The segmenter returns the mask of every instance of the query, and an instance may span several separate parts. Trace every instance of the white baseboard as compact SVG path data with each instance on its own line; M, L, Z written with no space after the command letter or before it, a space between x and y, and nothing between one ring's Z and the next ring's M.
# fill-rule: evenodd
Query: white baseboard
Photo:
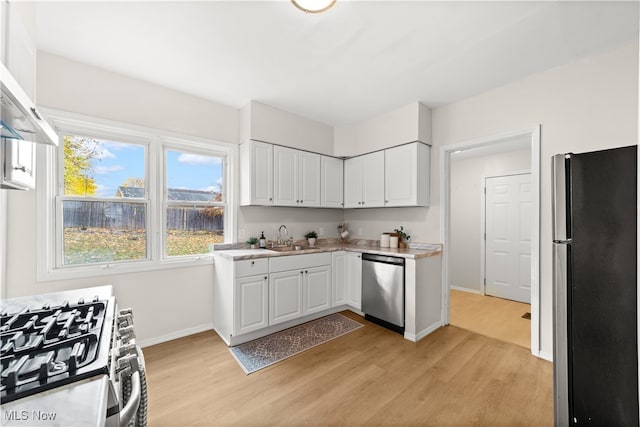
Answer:
M191 328L181 330L157 337L147 339L136 342L142 348L180 338L194 334L214 329L212 323L208 323Z
M533 354L536 356L543 359L548 361L553 362L553 355L549 353L541 351L537 354Z
M405 331L404 338L413 342L419 341L436 330L442 327L442 322L436 322L416 334L412 334Z
M485 294L481 291L473 289L462 287L451 285L450 288L454 290L470 293L479 295L483 295Z

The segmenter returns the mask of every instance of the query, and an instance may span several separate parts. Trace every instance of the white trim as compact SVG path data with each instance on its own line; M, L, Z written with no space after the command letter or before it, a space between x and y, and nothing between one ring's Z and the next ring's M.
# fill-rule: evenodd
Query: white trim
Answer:
M223 174L225 202L225 244L235 240L238 209L236 184L238 175L237 168L238 146L234 144L185 135L180 135L160 130L50 109L42 109L59 133L66 132L94 137L98 139L112 139L146 146L146 174L145 179L149 188L144 200L148 201L147 216L147 247L148 259L135 261L116 262L105 264L57 267L55 259L60 259L62 249L55 246L62 241L60 227L56 227L56 220L61 217L60 204L55 202L57 195L62 193L63 160L55 151L63 149L49 146L39 149L37 162L45 167L39 167L37 191L37 281L44 281L103 276L115 274L187 267L212 264L212 256L208 254L176 257L163 257L164 248L162 219L158 212L163 206L163 168L158 163L160 157L164 158L164 144L176 149L224 157Z
M147 339L138 341L138 345L143 348L181 338L198 333L213 330L213 323L208 323L197 326L177 331L157 337Z
M415 342L419 341L425 337L443 326L441 321L438 321L419 332L415 334L409 333L405 331L404 338L410 341Z
M492 178L506 177L511 176L528 174L531 175L531 170L517 171L494 175L481 175L481 206L480 210L481 214L481 227L480 225L481 233L480 237L481 239L480 247L481 257L481 273L480 282L482 285L482 295L486 295L486 220L486 180Z
M443 222L440 228L440 238L444 245L443 257L442 292L442 317L445 325L449 323L450 296L449 291L449 271L450 219L450 170L451 154L455 151L471 148L476 148L491 145L497 142L519 136L531 136L531 167L533 208L532 213L532 222L533 228L532 232L531 301L531 353L536 356L541 357L540 346L540 288L539 279L540 237L540 124L533 127L462 142L441 146L439 159L441 204L440 209L440 216Z
M553 362L553 358L552 354L547 352L540 351L536 354L533 354L536 356L545 360L550 361L548 362Z
M451 285L450 288L451 289L463 292L479 295L483 295L485 294L481 291L475 289L467 288L459 286Z

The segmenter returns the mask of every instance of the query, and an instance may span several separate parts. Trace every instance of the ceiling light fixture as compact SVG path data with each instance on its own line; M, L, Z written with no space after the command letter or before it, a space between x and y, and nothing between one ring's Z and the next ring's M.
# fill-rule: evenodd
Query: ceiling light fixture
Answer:
M321 13L328 10L335 4L337 0L291 0L294 5L299 9L307 13Z

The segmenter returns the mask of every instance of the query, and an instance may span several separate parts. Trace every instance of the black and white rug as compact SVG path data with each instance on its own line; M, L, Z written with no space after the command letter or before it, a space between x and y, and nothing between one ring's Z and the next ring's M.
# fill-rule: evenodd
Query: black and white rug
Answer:
M296 326L255 340L233 347L229 349L244 371L249 374L316 346L346 334L364 326L358 322L342 315L337 313Z

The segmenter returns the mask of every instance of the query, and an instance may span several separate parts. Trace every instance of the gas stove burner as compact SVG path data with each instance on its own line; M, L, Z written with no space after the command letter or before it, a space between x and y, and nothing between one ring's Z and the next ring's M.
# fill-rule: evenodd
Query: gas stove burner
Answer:
M81 298L77 303L70 304L68 300L57 306L27 307L18 312L12 313L2 312L0 318L0 395L2 403L95 375L99 373L108 374L108 366L100 355L100 338L105 325L105 317L112 318L107 309L109 301L95 298L88 302ZM110 334L111 325L106 328Z

